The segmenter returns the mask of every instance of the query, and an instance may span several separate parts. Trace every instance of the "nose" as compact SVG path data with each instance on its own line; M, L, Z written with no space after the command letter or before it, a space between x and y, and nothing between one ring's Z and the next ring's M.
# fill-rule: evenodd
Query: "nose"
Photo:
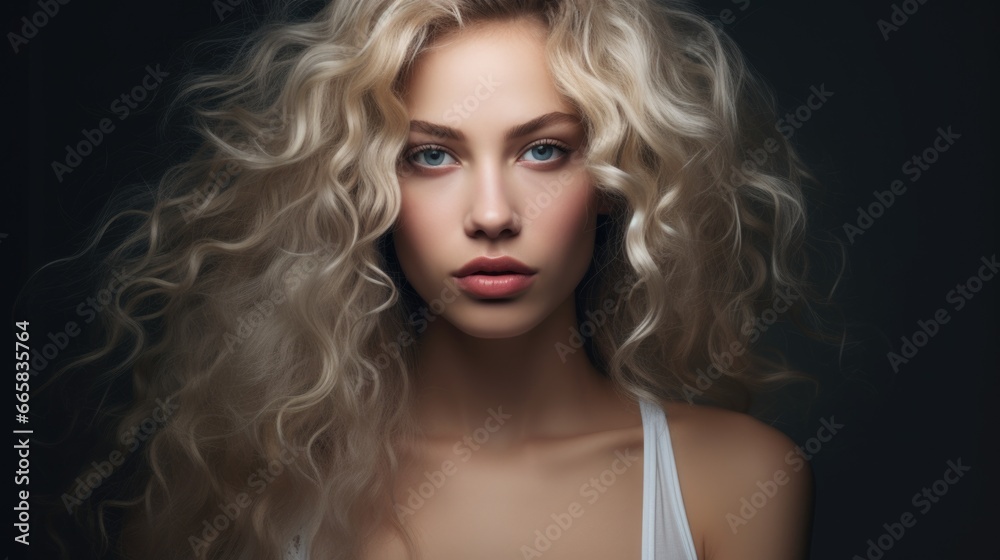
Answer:
M466 191L471 193L465 223L466 233L471 237L482 235L492 239L504 236L513 236L519 234L521 227L521 219L512 202L513 193L509 179L499 165L482 165L476 172L468 174L470 183Z

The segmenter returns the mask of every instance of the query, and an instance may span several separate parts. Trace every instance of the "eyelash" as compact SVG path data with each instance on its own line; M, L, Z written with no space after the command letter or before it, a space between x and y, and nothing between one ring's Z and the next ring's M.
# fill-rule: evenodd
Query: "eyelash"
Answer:
M459 159L447 149L442 146L434 144L422 144L409 149L401 156L401 163L424 169L433 169L445 166L428 166L412 162L410 158L424 151L431 150L441 151L456 159ZM529 145L523 150L522 154L526 153L535 147L542 145L554 146L564 152L563 156L557 159L542 161L535 163L548 163L554 161L561 161L570 155L574 151L567 145L559 141L551 139L538 140Z

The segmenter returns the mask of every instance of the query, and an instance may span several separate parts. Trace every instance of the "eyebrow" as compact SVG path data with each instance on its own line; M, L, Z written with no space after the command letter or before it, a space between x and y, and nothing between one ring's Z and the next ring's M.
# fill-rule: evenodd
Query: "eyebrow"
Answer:
M562 112L550 112L508 129L504 135L504 141L510 141L528 135L546 126L557 123L567 122L577 124L581 122L578 117ZM459 141L465 141L464 134L454 128L421 120L411 120L410 125L410 131L421 132L439 138L453 139Z

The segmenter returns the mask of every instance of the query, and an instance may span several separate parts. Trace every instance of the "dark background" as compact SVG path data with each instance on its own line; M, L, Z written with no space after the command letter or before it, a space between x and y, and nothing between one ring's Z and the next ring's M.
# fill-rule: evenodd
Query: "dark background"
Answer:
M989 160L996 150L995 65L997 5L986 2L932 0L894 3L917 11L885 39L876 22L892 18L893 2L862 0L817 3L786 0L717 0L697 3L709 17L718 18L775 91L784 113L807 102L812 85L834 93L791 137L826 188L811 198L813 232L844 242L849 263L836 295L848 325L844 354L792 336L784 341L795 364L821 378L820 396L802 412L777 419L777 424L803 446L825 420L844 425L813 457L816 503L812 559L865 557L869 546L908 511L917 521L882 557L889 559L936 559L990 556L997 521L997 347L996 278L958 310L948 293L979 271L982 259L995 256L996 178ZM7 115L4 149L7 172L0 256L7 277L4 292L13 301L34 269L77 250L109 196L138 181L154 181L184 145L170 142L177 132L159 125L174 87L191 65L208 65L225 51L218 43L192 48L189 42L222 32L231 34L252 26L264 3L246 1L220 16L212 0L76 2L65 5L16 54L5 44ZM24 297L10 320L29 320L36 345L78 316L73 310L89 293L67 291L48 299ZM83 140L82 129L95 129L102 118L110 118L116 126L78 167L58 181L50 164L65 157L65 146ZM65 447L32 449L32 491L66 482ZM140 84L148 64L169 73L164 85L123 119L109 108L113 100ZM895 373L886 358L942 307L951 319ZM908 187L863 234L849 240L843 224L858 222L858 207L867 207L898 178ZM916 182L901 169L906 161L933 145L939 126L961 136ZM942 477L951 459L972 468L923 514L910 500ZM20 32L22 18L40 10L36 2L13 2L5 8L5 32ZM38 440L55 441L64 422L57 414L31 419ZM32 526L33 558L45 558L41 527ZM13 557L22 557L24 546L12 544ZM49 371L41 371L32 382L37 386Z

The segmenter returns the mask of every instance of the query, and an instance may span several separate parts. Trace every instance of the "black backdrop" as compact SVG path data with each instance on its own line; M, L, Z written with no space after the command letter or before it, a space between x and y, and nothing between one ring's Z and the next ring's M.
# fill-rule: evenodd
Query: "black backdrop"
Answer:
M801 414L778 416L777 423L810 453L817 483L812 558L928 559L986 557L997 520L997 344L996 281L982 262L995 261L996 178L990 160L996 148L996 106L991 89L995 68L997 6L993 3L945 0L805 2L786 0L712 0L698 4L731 34L775 91L783 112L798 113L792 139L826 187L811 200L814 230L844 242L850 266L836 294L850 324L845 355L790 337L783 342L798 367L817 373L823 384L818 399ZM35 268L75 250L110 194L135 181L155 179L178 149L169 147L172 131L158 127L170 93L194 56L204 66L221 53L215 45L188 49L188 42L229 25L232 33L251 25L262 4L246 1L220 12L225 2L205 0L86 3L80 0L63 5L25 43L8 35L4 88L8 94L5 154L7 175L0 255L7 278L4 291L13 301ZM29 319L38 346L73 319L86 334L88 314L76 310L86 293L63 294L67 305L18 305L10 321ZM64 447L33 450L30 488L41 489L65 476ZM6 5L5 32L22 33L23 20L42 10L36 1ZM131 107L114 101L139 86L150 72L165 74L163 84ZM67 162L66 145L76 145L89 135L96 146L71 171L55 172L53 161ZM53 414L31 420L39 441L57 432L63 420ZM49 558L40 526L32 526L32 558ZM887 353L904 351L901 336L919 345L910 359L892 364ZM897 538L884 534L908 512L916 523ZM811 441L825 421L842 425L827 442ZM939 484L952 463L970 467L963 477ZM25 547L14 543L12 557L24 557ZM916 497L926 486L934 500ZM948 322L928 326L936 314ZM877 553L871 543L891 549ZM102 120L107 130L97 139ZM33 383L46 379L42 370Z

